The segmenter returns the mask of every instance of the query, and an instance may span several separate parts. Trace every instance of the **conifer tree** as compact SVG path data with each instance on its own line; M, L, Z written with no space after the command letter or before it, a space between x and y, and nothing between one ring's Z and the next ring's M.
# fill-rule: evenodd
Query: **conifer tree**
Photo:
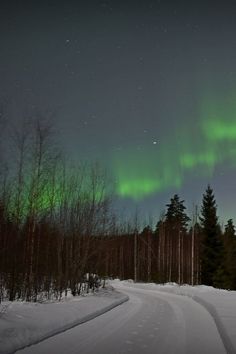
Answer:
M185 212L186 208L184 205L184 200L180 200L179 196L176 193L172 199L171 197L170 204L167 204L166 221L172 228L177 229L181 231L186 231L187 227L187 225L190 219Z
M203 284L212 286L215 285L217 273L221 264L222 249L222 245L220 227L218 223L217 211L217 207L213 191L213 189L208 185L205 193L203 196L200 219L202 230L203 238L202 236L201 259L201 281Z
M165 223L167 234L166 242L167 246L167 265L168 281L175 281L179 283L179 284L183 282L183 269L184 265L183 256L183 251L184 239L186 234L188 221L190 220L185 211L184 200L180 200L179 196L176 193L173 198L171 198L170 204L167 204L167 209Z
M229 219L226 225L225 224L224 241L224 271L225 269L224 276L224 281L222 285L227 288L234 290L236 289L236 242L235 227L232 219Z

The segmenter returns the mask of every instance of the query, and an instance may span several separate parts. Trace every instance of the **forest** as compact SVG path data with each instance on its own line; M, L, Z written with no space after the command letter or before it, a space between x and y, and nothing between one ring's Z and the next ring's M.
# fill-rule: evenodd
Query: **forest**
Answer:
M191 219L186 212L185 202L176 193L166 205L166 210L157 222L154 230L148 224L142 231L134 223L122 224L113 209L114 190L103 168L97 163L89 163L73 164L67 161L58 147L53 127L46 121L39 119L23 123L16 128L9 130L6 126L6 122L1 114L0 126L0 301L7 299L11 301L18 299L29 301L39 301L42 297L60 299L63 294L70 290L74 296L80 294L82 285L85 281L85 274L96 274L100 277L118 277L122 279L132 279L136 282L140 281L161 283L174 282L181 284L203 284L223 288L236 290L236 244L235 227L231 218L222 229L217 212L217 206L213 190L209 184L203 194L201 207L195 209Z

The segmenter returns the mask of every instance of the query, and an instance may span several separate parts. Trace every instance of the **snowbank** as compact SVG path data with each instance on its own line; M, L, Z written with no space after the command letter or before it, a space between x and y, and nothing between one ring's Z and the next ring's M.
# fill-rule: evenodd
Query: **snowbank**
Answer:
M122 294L110 287L110 288L101 290L97 293L84 297L70 297L59 302L38 303L16 302L5 302L0 305L0 354L6 354L13 353L18 350L30 345L35 344L43 340L96 317L119 305L128 300L127 296Z

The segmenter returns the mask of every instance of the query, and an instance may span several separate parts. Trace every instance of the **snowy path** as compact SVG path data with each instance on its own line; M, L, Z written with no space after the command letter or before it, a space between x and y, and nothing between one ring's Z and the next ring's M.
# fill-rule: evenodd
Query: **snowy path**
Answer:
M226 353L222 342L213 319L205 309L199 304L187 297L150 290L129 287L120 283L116 285L117 289L128 295L131 299L122 305L90 321L44 341L36 345L17 352L19 354L40 354L44 353L71 354L81 354L92 353L97 354L144 353L170 353L193 354Z

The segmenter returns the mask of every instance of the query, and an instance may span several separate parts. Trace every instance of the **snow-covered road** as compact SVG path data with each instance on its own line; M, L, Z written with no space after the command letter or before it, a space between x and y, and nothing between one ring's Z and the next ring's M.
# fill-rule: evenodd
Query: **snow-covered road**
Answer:
M136 288L120 283L116 283L116 289L128 295L131 300L94 319L44 341L36 345L17 352L20 354L58 353L77 354L94 353L98 354L143 353L175 353L197 354L226 353L225 349L213 319L209 313L199 304L190 298L146 289Z

